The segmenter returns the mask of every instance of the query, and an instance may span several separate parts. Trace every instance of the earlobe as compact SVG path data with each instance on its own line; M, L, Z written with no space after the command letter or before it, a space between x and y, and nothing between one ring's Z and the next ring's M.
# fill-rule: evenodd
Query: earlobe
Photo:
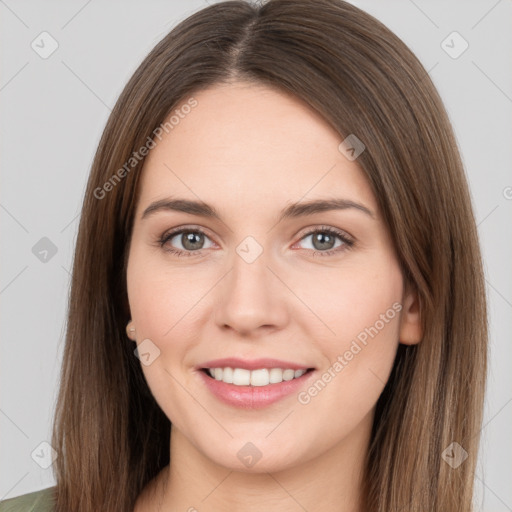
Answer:
M127 337L133 341L137 340L136 339L135 334L135 328L132 322L131 321L127 324L126 329Z
M421 309L417 291L410 290L405 295L401 316L400 327L400 343L407 345L413 345L419 343L423 336L423 331L421 323Z

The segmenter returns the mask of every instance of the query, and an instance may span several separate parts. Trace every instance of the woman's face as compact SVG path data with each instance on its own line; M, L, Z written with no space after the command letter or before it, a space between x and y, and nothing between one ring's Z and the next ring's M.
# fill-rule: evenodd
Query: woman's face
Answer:
M179 108L170 126L145 160L128 261L127 281L129 301L142 368L153 395L173 425L192 450L220 466L258 472L288 468L335 450L344 450L368 440L375 404L390 374L399 340L411 343L419 340L414 328L413 295L404 295L403 280L389 235L368 182L351 154L339 150L342 139L322 118L297 99L261 85L240 83L212 87L194 95L193 108ZM238 368L221 372L226 382L208 376L203 367ZM338 208L311 207L315 201L338 201ZM299 377L298 369L313 369ZM239 361L211 361L237 357ZM203 204L200 209L184 201Z

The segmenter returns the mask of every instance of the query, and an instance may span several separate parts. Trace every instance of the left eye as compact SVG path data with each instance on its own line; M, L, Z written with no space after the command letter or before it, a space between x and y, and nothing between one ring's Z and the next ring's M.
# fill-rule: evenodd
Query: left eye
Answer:
M330 228L322 228L311 231L301 238L302 241L310 238L312 247L307 248L320 253L329 254L333 252L337 252L345 248L349 248L353 245L353 241L348 238L343 232L339 232Z

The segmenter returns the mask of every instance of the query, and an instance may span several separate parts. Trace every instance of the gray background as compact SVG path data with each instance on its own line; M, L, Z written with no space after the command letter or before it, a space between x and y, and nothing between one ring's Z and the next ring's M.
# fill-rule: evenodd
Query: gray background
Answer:
M2 167L0 201L0 223L2 232L0 290L1 309L0 388L0 500L54 485L51 467L43 470L35 460L50 460L49 446L39 444L49 439L61 360L72 255L86 179L101 132L121 89L144 56L176 23L207 4L203 1L136 1L132 0L44 1L0 0L1 32L0 118ZM407 0L386 1L370 0L352 2L378 18L401 37L420 58L439 90L451 117L470 182L485 262L490 312L491 356L482 443L476 481L476 497L481 511L512 511L512 438L512 385L510 332L512 325L512 242L510 226L512 205L512 72L512 4L511 0L447 1ZM60 46L45 60L30 46L44 30L50 33ZM470 44L467 50L455 59L447 54L441 43L455 30ZM39 241L46 236L58 252L38 253L49 241ZM463 46L453 37L445 42L457 53Z

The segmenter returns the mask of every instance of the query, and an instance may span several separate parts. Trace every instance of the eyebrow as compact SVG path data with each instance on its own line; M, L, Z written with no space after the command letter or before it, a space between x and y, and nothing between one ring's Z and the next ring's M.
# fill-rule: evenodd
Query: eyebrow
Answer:
M280 213L279 222L285 219L302 217L327 211L353 209L362 212L375 219L374 213L367 207L359 203L345 199L321 199L304 202L299 202L286 206ZM222 222L222 218L216 209L212 206L206 203L199 201L184 199L166 198L151 203L144 211L141 217L141 221L160 211L176 211L218 220Z

